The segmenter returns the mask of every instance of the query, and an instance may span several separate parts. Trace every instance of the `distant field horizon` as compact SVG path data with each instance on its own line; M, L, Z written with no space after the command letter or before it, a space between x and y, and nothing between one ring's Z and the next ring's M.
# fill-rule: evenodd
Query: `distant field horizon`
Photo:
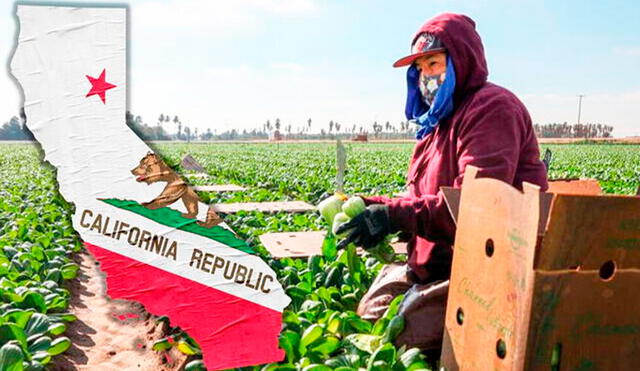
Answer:
M593 143L626 144L640 144L640 136L629 136L627 137L599 138L538 138L539 144L577 144L582 143L586 144ZM275 141L267 139L228 140L194 140L189 143L197 144L218 143L277 143L281 144L290 143L334 143L336 139L327 138L325 139L285 139ZM368 139L368 143L408 143L415 142L415 139ZM23 140L0 140L0 144L21 144L35 143L35 141ZM180 140L153 140L144 142L148 143L188 143L188 142ZM345 141L350 142L355 140L348 138L339 138Z

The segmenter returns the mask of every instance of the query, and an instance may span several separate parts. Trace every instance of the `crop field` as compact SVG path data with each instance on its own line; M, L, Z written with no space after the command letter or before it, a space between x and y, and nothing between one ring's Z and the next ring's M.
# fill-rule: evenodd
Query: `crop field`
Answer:
M76 317L68 311L70 292L66 282L76 276L78 268L70 256L83 247L71 224L72 208L56 191L55 172L51 166L42 164L38 146L27 144L1 144L0 149L0 369L13 364L12 370L39 370L70 347L72 341L65 336L66 325ZM286 359L280 364L254 368L269 370L318 370L339 369L412 370L433 368L436 359L414 349L396 348L391 342L403 325L396 315L398 298L383 318L374 323L358 318L355 307L386 260L379 255L356 256L354 249L336 251L334 242L328 240L323 247L323 255L304 259L273 259L259 242L258 235L269 232L321 230L329 228L317 212L296 214L280 213L241 212L224 218L231 227L255 248L274 269L292 302L284 314L279 346L286 351ZM152 145L169 165L182 174L180 159L189 153L205 168L212 178L192 180L193 185L230 183L248 187L244 192L200 193L201 198L208 203L302 200L314 204L333 193L335 174L335 146L327 143L259 144L163 144ZM640 182L640 145L606 144L560 144L542 146L542 152L548 147L553 153L549 178L596 178L606 193L634 194ZM413 146L409 143L347 144L347 170L345 176L345 194L393 194L404 190L406 170ZM190 357L189 370L201 369L198 344L178 329L172 329L166 338L157 339L151 351L163 351L175 346Z

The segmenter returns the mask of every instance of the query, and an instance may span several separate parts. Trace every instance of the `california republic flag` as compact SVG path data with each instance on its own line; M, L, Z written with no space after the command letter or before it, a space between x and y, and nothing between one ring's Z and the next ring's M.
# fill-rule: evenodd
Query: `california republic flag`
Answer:
M46 160L56 167L60 193L75 206L73 224L88 248L99 261L107 277L107 292L111 297L139 301L153 314L169 316L172 326L180 326L201 345L206 366L215 369L239 367L283 360L284 355L278 346L282 310L290 303L273 271L209 209L184 182L125 125L126 86L126 44L127 17L125 8L86 8L18 5L17 10L20 26L18 44L11 63L11 71L23 89L27 125L43 148Z

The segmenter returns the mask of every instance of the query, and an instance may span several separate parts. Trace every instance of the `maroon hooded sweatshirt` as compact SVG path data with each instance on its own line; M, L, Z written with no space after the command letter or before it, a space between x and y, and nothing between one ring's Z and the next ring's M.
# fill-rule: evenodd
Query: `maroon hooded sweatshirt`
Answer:
M408 196L400 198L390 198L383 196L365 197L366 204L381 203L388 205L392 228L412 234L407 246L409 256L408 263L418 280L424 282L448 278L450 274L455 225L445 203L440 187L445 186L461 187L466 165L472 165L479 168L478 176L499 179L521 189L523 181L539 185L543 192L548 188L546 170L540 158L539 149L529 114L522 102L511 91L487 81L488 72L483 46L472 19L464 15L444 13L426 22L415 35L425 32L432 33L442 41L453 61L456 77L453 114L441 121L433 132L416 143L410 163L407 180Z

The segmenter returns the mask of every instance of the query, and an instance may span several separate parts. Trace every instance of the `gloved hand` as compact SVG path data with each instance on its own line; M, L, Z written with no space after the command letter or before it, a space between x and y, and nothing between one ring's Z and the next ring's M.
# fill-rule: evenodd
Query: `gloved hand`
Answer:
M348 222L343 224L335 231L337 235L348 231L348 235L338 244L337 248L344 248L351 242L366 249L372 248L379 244L391 230L388 206L380 204L375 204L369 206L361 213Z

